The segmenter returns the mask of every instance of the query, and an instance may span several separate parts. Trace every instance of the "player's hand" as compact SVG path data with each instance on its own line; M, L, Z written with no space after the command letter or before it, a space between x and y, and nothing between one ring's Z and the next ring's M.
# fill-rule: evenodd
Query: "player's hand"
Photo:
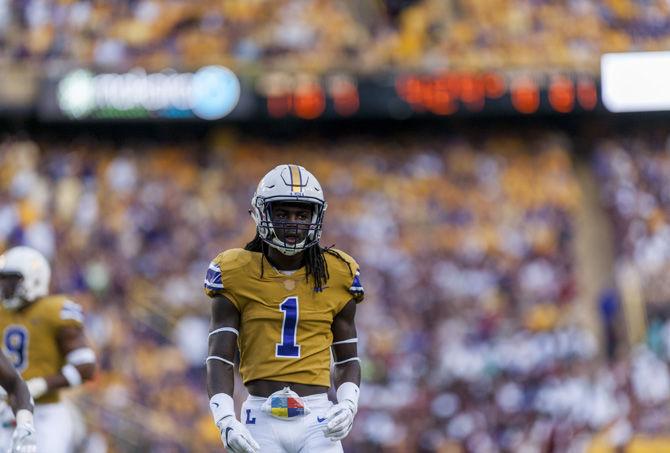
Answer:
M333 405L326 414L326 425L324 429L324 435L332 441L338 441L346 437L351 430L353 423L354 417L357 411L355 404L349 400L345 400L340 403Z
M230 415L218 422L217 425L220 429L221 437L225 447L232 453L256 453L260 451L260 446L253 438L245 426L237 420L234 416Z
M12 436L11 446L9 450L10 453L36 453L37 451L35 428L32 424L21 424L16 427Z
M48 390L48 385L45 379L41 377L35 377L37 378L32 378L25 382L29 390L31 396L36 400L45 394Z

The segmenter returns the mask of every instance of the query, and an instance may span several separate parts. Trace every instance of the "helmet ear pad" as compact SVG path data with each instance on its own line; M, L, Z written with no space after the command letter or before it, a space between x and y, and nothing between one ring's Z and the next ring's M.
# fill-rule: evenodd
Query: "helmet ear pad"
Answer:
M268 240L274 232L272 231L269 213L266 212L268 208L262 198L254 195L252 202L252 207L249 211L257 227L257 233L262 240Z

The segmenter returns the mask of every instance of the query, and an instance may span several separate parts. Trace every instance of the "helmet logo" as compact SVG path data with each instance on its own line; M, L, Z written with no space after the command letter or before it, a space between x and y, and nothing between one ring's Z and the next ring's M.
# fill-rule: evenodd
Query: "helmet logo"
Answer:
M299 167L295 165L290 164L288 165L289 171L289 180L287 183L287 185L291 186L291 192L294 196L302 193L302 189L306 184L303 183L302 174Z

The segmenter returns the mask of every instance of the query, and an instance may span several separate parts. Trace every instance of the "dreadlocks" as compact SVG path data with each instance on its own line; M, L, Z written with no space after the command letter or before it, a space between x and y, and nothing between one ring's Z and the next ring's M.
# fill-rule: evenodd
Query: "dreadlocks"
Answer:
M305 249L303 256L303 263L306 269L306 280L309 281L310 277L314 280L313 292L321 292L329 278L328 266L324 254L328 253L338 258L346 263L346 260L340 256L340 254L328 247L322 247L317 243ZM261 253L261 279L263 276L264 269L263 262L269 245L256 233L256 236L245 246L245 250ZM347 262L350 272L352 270Z

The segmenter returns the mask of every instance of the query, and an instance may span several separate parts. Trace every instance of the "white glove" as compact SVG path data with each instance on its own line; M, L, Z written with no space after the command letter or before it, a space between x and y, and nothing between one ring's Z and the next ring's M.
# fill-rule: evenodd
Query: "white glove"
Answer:
M338 441L346 437L353 427L353 421L357 411L359 390L358 386L350 382L345 382L337 389L338 404L333 405L326 414L326 425L324 429L324 435L332 441Z
M231 453L256 453L260 451L260 447L250 434L246 427L235 418L234 415L229 415L216 424L220 428L221 438L225 446Z
M234 414L234 403L232 397L224 393L217 393L210 400L210 408L216 425L219 429L224 446L232 453L256 453L260 451L260 447L251 435L245 426L237 420Z
M36 434L33 422L33 418L32 413L24 409L17 412L17 425L12 436L11 446L9 450L10 453L37 453Z
M35 377L37 378L32 378L25 382L29 390L31 396L36 400L45 394L48 390L48 385L45 379L41 377Z

